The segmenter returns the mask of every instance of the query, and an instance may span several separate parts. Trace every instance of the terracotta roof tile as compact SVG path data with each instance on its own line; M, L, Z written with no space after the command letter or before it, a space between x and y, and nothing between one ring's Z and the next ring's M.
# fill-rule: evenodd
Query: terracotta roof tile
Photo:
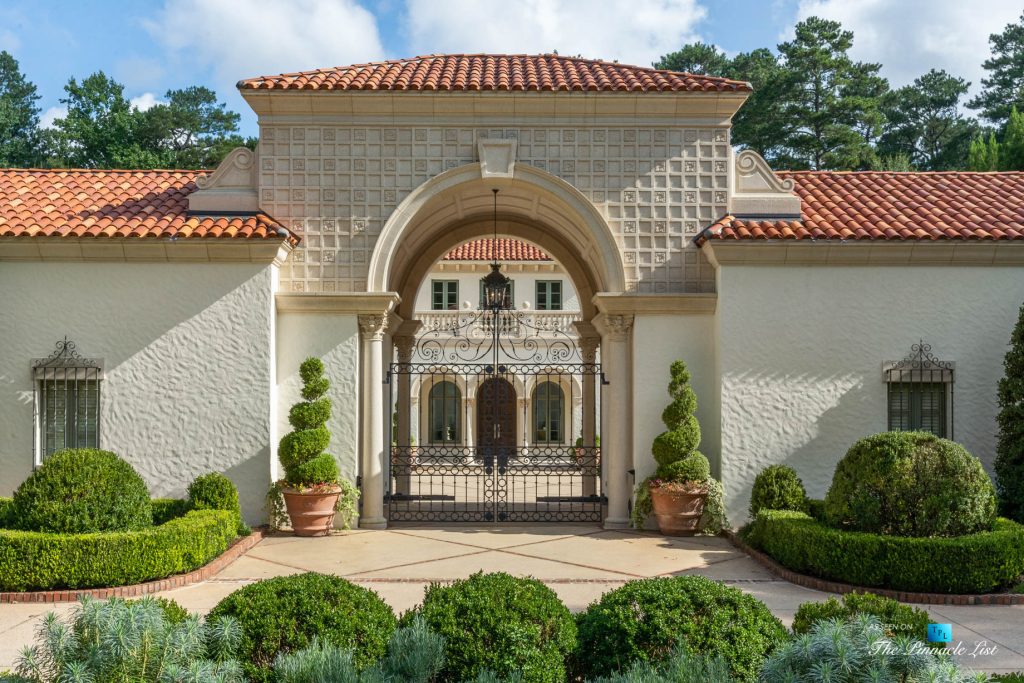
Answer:
M514 239L502 238L497 238L497 252L495 256L495 240L491 238L469 241L457 247L446 254L442 260L471 261L491 261L495 259L502 262L513 261L548 261L552 260L546 253L531 244Z
M237 87L241 89L287 90L408 91L584 91L663 92L667 91L710 92L750 92L752 87L743 81L556 55L451 54L422 56L406 59L336 67L303 72L264 76L239 81Z
M953 172L913 173L881 172L808 172L776 172L782 180L792 179L802 203L801 217L781 220L762 220L726 215L698 235L698 244L710 239L723 240L884 240L888 241L981 240L1024 240L1024 172L990 173Z
M196 189L195 179L207 173L203 171L157 170L0 169L0 237L69 237L286 239L295 245L300 239L267 214L260 212L250 215L189 215L187 196Z

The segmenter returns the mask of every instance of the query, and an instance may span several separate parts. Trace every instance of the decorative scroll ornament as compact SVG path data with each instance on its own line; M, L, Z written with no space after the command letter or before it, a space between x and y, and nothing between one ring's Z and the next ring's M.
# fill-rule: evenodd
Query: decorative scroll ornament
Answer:
M35 359L32 365L33 369L46 368L100 368L98 361L82 357L77 351L76 344L65 336L63 340L57 342L53 353L48 357L41 359Z
M948 382L953 382L955 366L953 362L940 360L932 354L932 346L920 340L917 344L912 344L910 354L902 360L886 364L885 370L888 381L921 381L927 372L927 381Z

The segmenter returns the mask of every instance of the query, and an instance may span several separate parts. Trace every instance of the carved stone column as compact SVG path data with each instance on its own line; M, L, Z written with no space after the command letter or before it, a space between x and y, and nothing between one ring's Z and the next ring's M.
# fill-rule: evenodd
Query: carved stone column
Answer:
M416 338L412 335L395 335L393 339L397 353L397 361L400 366L394 380L396 384L396 409L397 415L395 441L395 458L400 462L399 472L395 477L395 493L408 495L410 491L411 477L411 468L413 460L411 434L411 365Z
M630 417L632 408L631 402L632 378L630 353L632 328L634 320L633 315L604 315L601 321L602 335L601 343L603 367L608 383L602 402L602 422L605 432L602 436L602 451L604 490L608 500L605 528L628 528L629 522L628 504L632 494L628 471L632 462L631 451L632 438Z
M584 451L585 467L597 466L596 438L597 434L596 376L595 367L600 338L595 336L580 337L579 344L582 361L585 365L582 378L582 446L588 450ZM597 495L597 478L601 475L589 476L586 472L583 481L583 496Z
M384 429L383 366L383 339L387 324L387 316L382 314L365 314L358 316L361 341L362 379L362 452L361 456L362 498L362 514L359 521L360 528L386 529L387 521L384 515L384 471L386 454Z

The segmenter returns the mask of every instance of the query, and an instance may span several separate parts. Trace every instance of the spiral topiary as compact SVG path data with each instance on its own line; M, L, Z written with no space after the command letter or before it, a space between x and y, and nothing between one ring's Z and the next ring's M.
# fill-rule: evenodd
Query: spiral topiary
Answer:
M683 360L677 360L671 364L671 378L668 389L673 400L662 413L662 420L667 429L656 437L652 446L652 453L659 466L657 477L669 481L703 481L709 476L710 468L707 458L697 451L701 438L700 426L694 414L697 404L696 396L690 384L690 374Z
M331 401L325 395L329 387L329 381L324 375L324 367L321 359L310 357L300 365L300 376L303 381L302 396L304 401L294 404L289 413L289 421L294 430L281 439L278 455L285 472L285 481L288 486L299 488L323 484L337 483L339 473L337 464L332 455L324 452L330 442L330 433L325 426L331 412Z

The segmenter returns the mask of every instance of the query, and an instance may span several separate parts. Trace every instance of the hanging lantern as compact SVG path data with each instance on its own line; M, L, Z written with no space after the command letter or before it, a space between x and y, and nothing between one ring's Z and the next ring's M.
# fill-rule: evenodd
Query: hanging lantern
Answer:
M511 310L513 306L511 280L501 272L501 265L497 259L498 244L497 239L497 199L498 189L493 189L494 197L492 254L494 259L491 265L491 272L481 279L485 309L494 312L505 310Z

